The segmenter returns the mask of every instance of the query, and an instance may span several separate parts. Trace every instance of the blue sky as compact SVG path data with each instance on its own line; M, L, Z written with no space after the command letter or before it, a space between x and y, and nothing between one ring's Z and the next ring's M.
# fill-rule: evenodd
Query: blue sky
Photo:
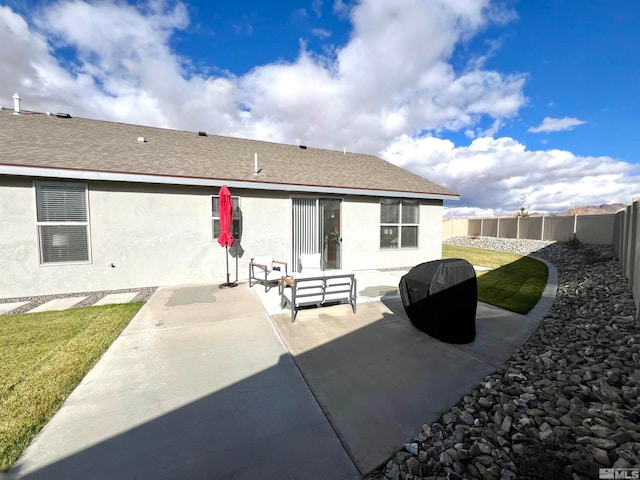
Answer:
M462 194L460 202L447 202L447 215L510 214L522 207L539 212L560 212L578 206L629 201L640 192L638 122L640 107L636 88L640 83L640 3L633 0L594 1L580 0L508 1L472 0L321 0L266 2L247 1L53 2L0 1L0 104L10 108L12 93L20 93L24 110L65 111L77 116L243 137L375 154Z

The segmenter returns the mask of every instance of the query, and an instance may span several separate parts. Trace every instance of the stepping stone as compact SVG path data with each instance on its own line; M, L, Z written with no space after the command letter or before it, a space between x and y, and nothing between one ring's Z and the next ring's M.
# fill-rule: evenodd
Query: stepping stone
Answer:
M0 304L0 315L7 313L29 302L13 302L11 303L6 303Z
M71 308L78 303L87 297L82 296L80 297L60 298L51 300L29 311L33 313L48 311L52 311L63 310Z
M489 267L479 266L474 265L473 268L477 271L488 271L493 269Z
M126 293L119 293L109 294L104 297L94 304L94 306L129 303L137 296L139 292L128 292Z

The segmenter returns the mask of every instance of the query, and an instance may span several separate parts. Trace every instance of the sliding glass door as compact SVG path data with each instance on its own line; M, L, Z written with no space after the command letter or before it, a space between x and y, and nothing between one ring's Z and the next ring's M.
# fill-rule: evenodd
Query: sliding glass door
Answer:
M301 253L320 253L326 269L341 269L341 244L342 240L341 227L341 199L331 198L303 197L292 197L292 264L297 272L298 258Z
M339 269L341 266L341 244L342 240L340 212L341 212L341 199L319 198L320 213L319 217L320 221L320 236L322 244L322 256L325 269Z

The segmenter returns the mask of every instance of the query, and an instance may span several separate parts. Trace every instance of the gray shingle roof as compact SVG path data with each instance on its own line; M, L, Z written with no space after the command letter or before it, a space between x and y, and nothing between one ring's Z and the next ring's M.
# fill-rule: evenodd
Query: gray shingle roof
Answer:
M0 165L17 166L166 177L248 182L258 188L265 184L281 185L284 191L293 186L300 186L387 192L392 191L457 198L456 193L372 155L349 153L313 148L302 149L298 146L213 135L199 136L197 132L182 131L79 118L60 118L41 113L25 112L16 116L12 110L3 109L0 113ZM254 157L256 153L262 173L258 176L254 176ZM137 137L144 137L147 142L139 143Z

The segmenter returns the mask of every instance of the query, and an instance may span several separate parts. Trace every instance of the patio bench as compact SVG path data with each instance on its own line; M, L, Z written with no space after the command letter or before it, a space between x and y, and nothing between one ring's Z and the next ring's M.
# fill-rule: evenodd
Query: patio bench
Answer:
M294 323L298 309L307 306L320 306L344 302L350 304L354 314L356 310L356 279L352 272L336 270L332 271L325 271L320 274L305 275L283 276L279 283L279 292L281 296L281 308L291 308L291 321Z

